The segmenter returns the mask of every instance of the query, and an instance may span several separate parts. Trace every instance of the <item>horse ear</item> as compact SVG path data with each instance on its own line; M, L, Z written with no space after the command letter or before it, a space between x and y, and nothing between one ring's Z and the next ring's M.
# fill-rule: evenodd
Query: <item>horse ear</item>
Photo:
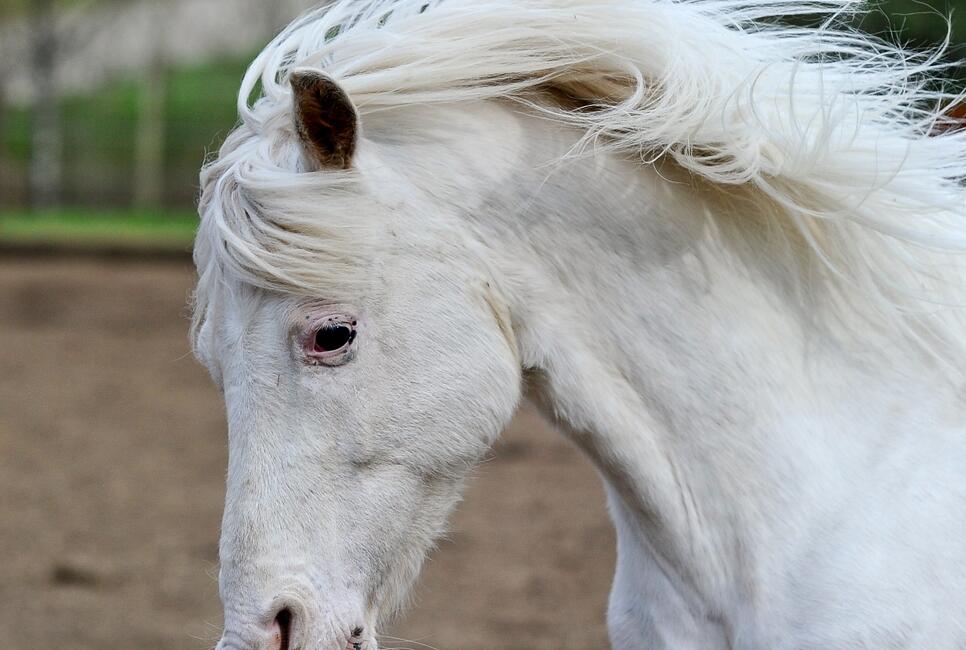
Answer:
M294 93L294 116L297 130L308 152L322 168L348 169L351 165L357 142L359 126L358 112L345 91L329 76L317 71L294 71L289 77Z

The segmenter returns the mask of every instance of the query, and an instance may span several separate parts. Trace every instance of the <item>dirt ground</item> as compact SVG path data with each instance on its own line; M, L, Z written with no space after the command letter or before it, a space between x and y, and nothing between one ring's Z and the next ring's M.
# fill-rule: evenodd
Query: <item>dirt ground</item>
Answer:
M221 622L216 580L218 526L222 507L226 444L220 398L187 350L185 300L194 276L185 263L32 258L0 256L0 645L3 649L160 648L209 649L217 639ZM490 649L503 648L591 649L607 647L603 615L614 563L614 542L598 478L588 462L525 407L476 477L452 523L452 532L426 565L413 609L388 632L382 642L386 648Z

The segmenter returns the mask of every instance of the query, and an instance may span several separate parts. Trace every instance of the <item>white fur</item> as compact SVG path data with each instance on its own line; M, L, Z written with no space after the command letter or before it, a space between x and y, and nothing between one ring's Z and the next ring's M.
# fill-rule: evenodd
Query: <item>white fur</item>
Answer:
M279 602L293 609L304 647L344 647L347 626L365 624L366 636L397 608L458 494L463 477L507 422L525 388L589 454L605 477L619 541L619 560L608 619L615 648L957 648L966 644L965 408L956 388L963 359L961 250L964 246L966 135L931 136L943 95L922 85L938 64L827 23L820 30L767 26L758 20L783 13L849 11L851 3L605 0L343 1L294 22L254 62L240 90L241 124L203 174L195 346L226 393L231 453L222 553L226 630L223 647L254 647ZM319 66L340 82L360 108L363 136L352 172L310 172L294 131L287 71ZM358 355L339 368L306 366L292 342L303 320L334 311L359 314ZM246 105L259 81L261 98Z

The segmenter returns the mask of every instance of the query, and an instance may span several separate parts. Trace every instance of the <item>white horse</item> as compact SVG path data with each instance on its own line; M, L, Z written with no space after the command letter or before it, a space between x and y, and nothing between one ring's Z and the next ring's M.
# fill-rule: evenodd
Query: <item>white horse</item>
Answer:
M254 61L240 89L240 124L203 173L194 341L227 403L230 455L220 555L226 632L218 648L375 649L378 630L401 606L473 467L510 420L526 391L592 459L603 477L618 538L618 564L607 618L614 648L716 649L966 648L966 425L962 254L966 246L966 133L942 128L945 94L930 80L942 67L935 57L908 53L843 27L837 16L854 8L847 0L340 0L293 23ZM776 15L819 13L815 28L791 27Z

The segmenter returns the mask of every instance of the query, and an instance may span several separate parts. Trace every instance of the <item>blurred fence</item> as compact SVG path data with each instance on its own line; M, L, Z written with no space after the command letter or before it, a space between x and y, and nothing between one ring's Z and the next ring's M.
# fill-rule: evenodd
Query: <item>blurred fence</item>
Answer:
M35 205L191 207L197 194L197 172L207 152L215 148L236 120L235 97L242 73L252 56L283 24L314 3L309 0L37 0L19 2L0 1L0 210Z
M68 96L58 100L58 186L48 203L90 206L97 205L124 206L133 204L163 206L190 206L196 197L198 169L207 152L217 145L235 121L235 93L245 64L242 58L182 69L164 70L149 88L145 83L129 80L112 83L89 95ZM0 187L0 209L31 204L32 115L26 106L7 108ZM148 93L156 98L146 102L141 98ZM143 144L149 136L156 142Z

